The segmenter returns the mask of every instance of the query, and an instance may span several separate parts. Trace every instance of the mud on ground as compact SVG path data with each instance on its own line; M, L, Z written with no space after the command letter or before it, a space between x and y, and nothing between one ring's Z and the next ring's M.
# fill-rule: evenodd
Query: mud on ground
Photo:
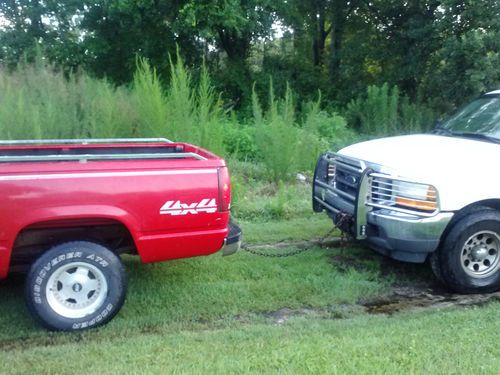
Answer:
M319 315L331 318L347 318L360 313L392 315L399 312L467 306L478 306L494 301L500 301L500 292L487 294L472 294L466 295L453 293L437 281L428 264L413 264L396 261L364 248L348 246L338 238L329 238L320 240L293 242L282 242L278 244L260 245L255 247L261 250L291 247L306 248L316 246L327 248L335 248L335 253L329 259L332 266L340 272L359 271L377 271L382 278L387 279L389 286L387 293L376 297L359 300L356 304L335 305L325 309L293 309L285 308L265 314L277 324L284 324L291 316Z

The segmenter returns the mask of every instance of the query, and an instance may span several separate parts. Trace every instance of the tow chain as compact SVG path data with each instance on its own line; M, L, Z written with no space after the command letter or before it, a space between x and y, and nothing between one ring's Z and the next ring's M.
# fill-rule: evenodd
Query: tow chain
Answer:
M340 243L340 247L344 247L346 244L350 236L341 228L350 219L349 215L341 213L340 220L323 236L319 239L318 244L320 245L337 229L341 230ZM310 249L310 247L301 248L285 253L273 253L262 251L255 250L250 247L246 245L242 245L242 249L252 254L265 257L274 258L282 258L294 256L304 252Z
M295 250L287 253L275 253L263 252L256 250L254 250L248 247L244 246L243 249L244 250L252 254L264 257L277 258L282 258L294 256L309 250L308 248L298 249Z

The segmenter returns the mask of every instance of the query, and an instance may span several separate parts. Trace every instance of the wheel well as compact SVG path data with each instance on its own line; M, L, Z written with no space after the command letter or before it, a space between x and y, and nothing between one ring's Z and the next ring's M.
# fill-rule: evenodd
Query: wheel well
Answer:
M471 214L477 212L484 210L489 210L487 209L495 210L500 212L500 200L496 199L485 200L476 202L469 205L456 212L452 219L446 228L441 237L441 243L446 237L450 231L458 221Z
M127 227L119 221L107 219L102 219L96 220L88 219L83 222L70 220L39 223L31 225L20 231L14 243L11 258L10 272L22 272L28 269L32 262L38 258L41 254L53 246L67 241L82 240L92 241L103 245L116 254L120 254L127 253L136 254L136 250L133 238Z

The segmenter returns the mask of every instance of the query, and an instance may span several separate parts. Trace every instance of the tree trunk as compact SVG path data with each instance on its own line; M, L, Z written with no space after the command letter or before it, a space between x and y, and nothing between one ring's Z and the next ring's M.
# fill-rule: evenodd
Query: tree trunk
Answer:
M341 53L343 30L341 26L340 27L340 22L337 21L332 27L330 49L330 65L329 69L330 75L330 79L333 83L338 77L340 68L341 60Z
M331 11L331 23L332 21L331 30L330 56L329 73L331 82L335 82L338 78L341 63L342 53L342 42L345 28L348 18L353 10L357 6L357 1L353 0L348 1L346 0L333 0Z
M323 60L325 48L326 41L329 31L325 30L325 18L324 9L317 9L317 13L313 14L315 29L313 44L313 63L315 66L319 66L323 64Z
M251 82L250 71L247 64L247 60L250 50L250 35L237 35L236 32L228 32L221 28L218 30L219 42L220 45L227 55L226 68L229 73L225 75L231 79L225 84L235 102L235 108L241 106L243 102L249 98L248 82Z
M36 39L43 38L45 35L44 26L42 20L43 8L39 1L35 0L31 4L28 9L28 13L30 21L29 31L32 37Z

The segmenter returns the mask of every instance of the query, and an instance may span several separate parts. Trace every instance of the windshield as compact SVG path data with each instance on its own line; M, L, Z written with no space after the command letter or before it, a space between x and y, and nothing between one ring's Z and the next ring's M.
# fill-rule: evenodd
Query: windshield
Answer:
M458 135L473 134L479 134L488 137L500 139L500 95L488 95L477 99L459 110L450 118L442 123L438 128Z

